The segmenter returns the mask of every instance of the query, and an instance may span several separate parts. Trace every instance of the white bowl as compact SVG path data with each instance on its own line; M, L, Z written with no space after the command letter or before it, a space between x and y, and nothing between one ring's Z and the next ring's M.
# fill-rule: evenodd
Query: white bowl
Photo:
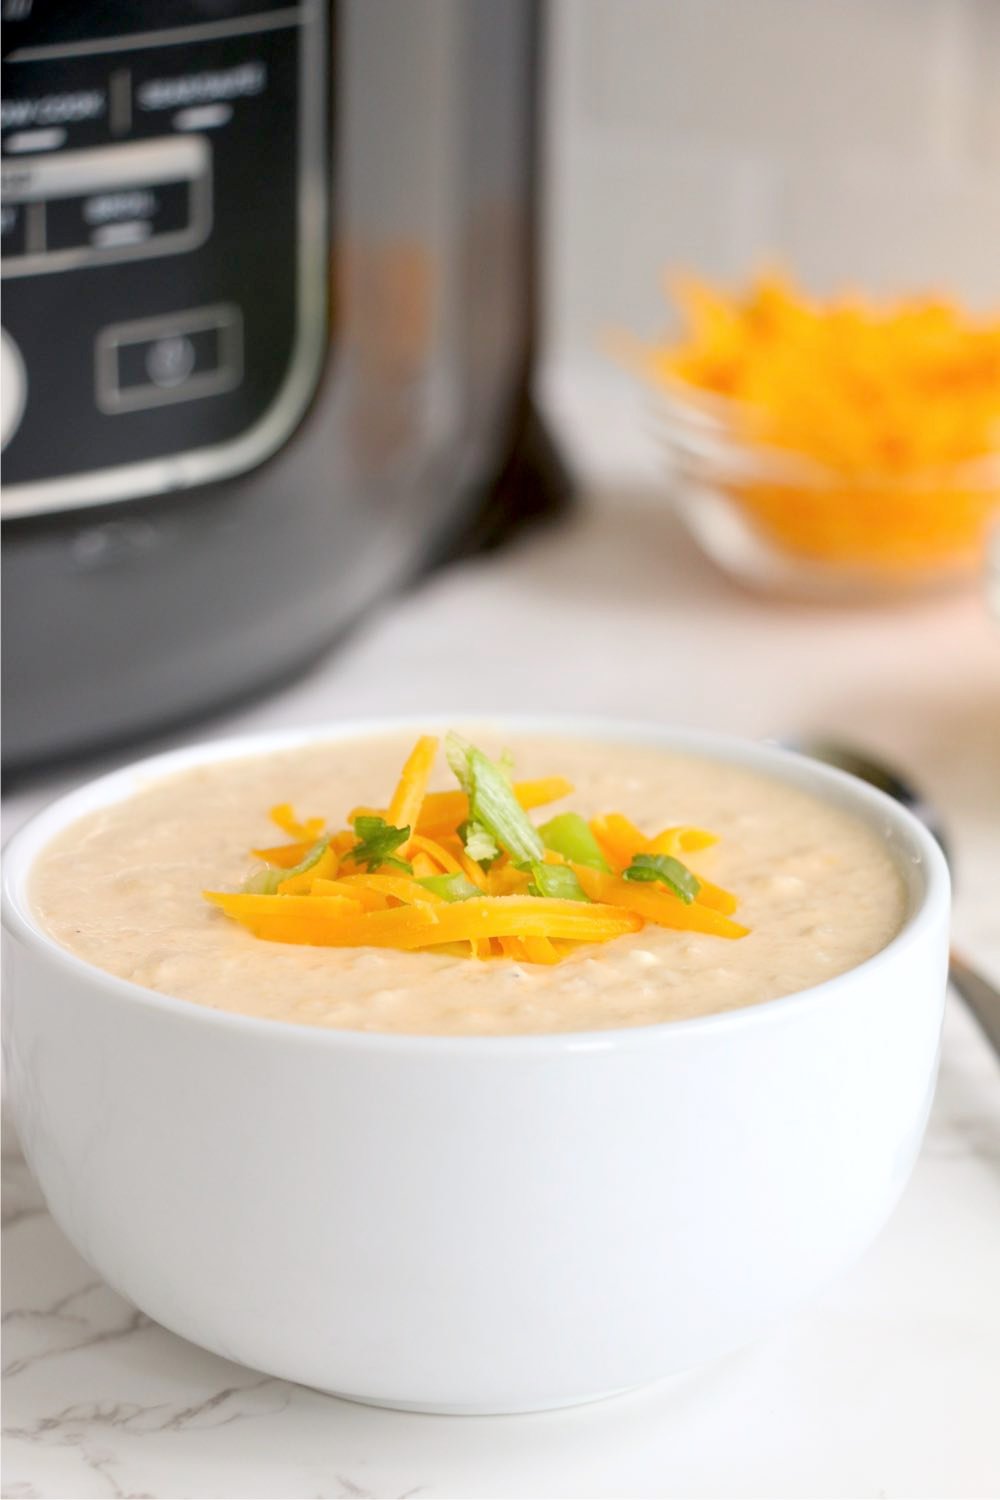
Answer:
M886 949L847 973L799 994L716 1016L616 1031L502 1038L397 1036L316 1029L221 1013L143 989L78 960L40 931L26 896L29 871L41 848L82 814L125 798L148 780L209 762L403 726L398 719L238 740L164 754L94 782L52 805L11 840L3 877L9 1082L25 1152L55 1219L83 1256L116 1290L167 1328L222 1355L276 1375L370 1403L446 1412L511 1412L582 1402L702 1364L750 1340L846 1268L874 1238L901 1193L918 1152L934 1089L946 979L949 882L936 842L904 809L854 779L776 748L638 724L503 718L504 730L564 732L686 751L771 774L865 818L891 847L910 894L906 924Z

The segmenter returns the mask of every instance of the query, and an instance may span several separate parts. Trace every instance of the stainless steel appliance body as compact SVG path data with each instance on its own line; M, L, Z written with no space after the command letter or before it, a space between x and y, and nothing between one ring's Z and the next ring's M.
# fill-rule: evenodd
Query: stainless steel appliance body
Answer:
M361 610L456 536L498 475L512 467L530 415L528 392L533 340L533 224L538 16L531 0L313 0L278 8L250 0L137 1L32 9L7 29L3 111L3 334L5 759L16 766L92 747L206 710L270 682L316 654Z

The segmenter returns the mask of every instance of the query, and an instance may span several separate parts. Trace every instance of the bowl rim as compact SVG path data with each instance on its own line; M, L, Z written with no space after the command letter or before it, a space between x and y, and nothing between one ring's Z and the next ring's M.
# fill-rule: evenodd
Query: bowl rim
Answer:
M894 964L949 914L950 878L944 855L933 836L907 808L861 780L770 740L755 740L700 729L596 715L466 712L369 716L298 728L275 729L186 744L133 761L58 796L26 821L5 845L2 875L2 923L5 931L69 977L99 985L117 1000L163 1013L195 1027L209 1025L267 1041L376 1052L457 1053L467 1056L618 1052L674 1043L693 1036L763 1026L789 1014L823 1006L852 984ZM406 732L442 731L456 725L471 730L603 741L713 759L785 780L882 828L899 846L889 851L898 867L905 852L911 869L899 871L911 893L914 876L922 886L899 930L880 951L840 974L807 988L735 1009L640 1025L581 1031L498 1035L371 1032L320 1026L220 1010L155 990L104 970L59 944L36 920L27 893L33 862L57 835L96 808L124 801L148 782L221 761L263 756L313 745Z
M684 451L696 448L703 459L723 453L740 457L747 465L747 481L768 481L802 488L807 492L840 492L847 488L904 496L929 494L942 487L964 487L990 495L1000 487L1000 449L894 475L878 470L850 472L801 450L782 446L768 438L764 413L750 404L676 380L666 384L644 387L651 403L651 415L660 441ZM706 442L714 445L711 456L705 447Z

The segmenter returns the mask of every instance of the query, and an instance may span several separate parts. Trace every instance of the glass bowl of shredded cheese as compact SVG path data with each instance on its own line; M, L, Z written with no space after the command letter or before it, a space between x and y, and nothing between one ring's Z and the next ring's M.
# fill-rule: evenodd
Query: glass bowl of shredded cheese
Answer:
M667 457L673 500L691 531L715 562L743 582L790 595L845 600L889 596L973 580L982 574L988 536L1000 513L1000 317L975 317L944 297L920 297L878 306L852 295L822 304L806 298L781 277L759 276L742 295L728 295L688 278L671 284L685 327L681 336L660 344L631 346L628 355L654 393L653 420Z

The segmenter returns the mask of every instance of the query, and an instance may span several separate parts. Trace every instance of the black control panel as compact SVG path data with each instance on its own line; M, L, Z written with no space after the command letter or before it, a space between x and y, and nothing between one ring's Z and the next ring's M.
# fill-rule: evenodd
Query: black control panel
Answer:
M4 514L33 514L149 494L243 473L273 453L293 433L314 390L326 343L326 293L329 259L327 130L329 62L325 4L308 3L270 10L253 4L109 5L67 9L60 28L37 25L5 60L2 114L3 427Z

